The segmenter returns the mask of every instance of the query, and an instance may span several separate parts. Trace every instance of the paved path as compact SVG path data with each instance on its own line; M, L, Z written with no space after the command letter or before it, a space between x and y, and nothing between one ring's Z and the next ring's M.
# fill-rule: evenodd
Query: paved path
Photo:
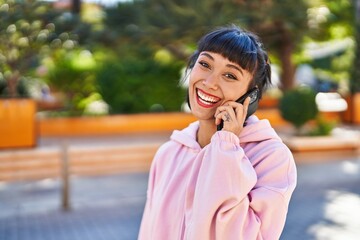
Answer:
M298 185L293 197L290 205L287 223L281 239L286 240L356 240L360 239L360 157L345 158L340 161L326 162L314 164L309 164L298 166Z
M71 192L72 210L67 212L61 211L60 205L60 194L61 184L54 180L5 184L0 184L0 240L116 240L136 240L144 204L147 179L147 173L134 173L108 176L72 178ZM353 156L339 161L311 164L305 164L298 166L298 186L294 194L290 205L287 223L281 239L286 240L343 240L356 240L360 237L360 156Z
M0 240L123 240L131 240L136 238L145 201L145 196L148 173L136 173L98 177L76 178L71 179L71 211L61 211L61 185L58 181L50 180L21 183L4 184L0 186Z

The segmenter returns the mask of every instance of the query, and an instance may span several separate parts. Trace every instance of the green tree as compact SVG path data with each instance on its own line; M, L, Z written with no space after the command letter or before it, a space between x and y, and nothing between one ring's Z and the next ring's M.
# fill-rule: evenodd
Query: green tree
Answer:
M276 1L270 0L238 1L226 0L222 1L214 0L202 0L196 1L188 0L182 1L170 0L146 0L119 4L116 9L108 9L107 14L107 24L112 29L120 29L121 37L127 36L134 40L141 41L158 48L165 47L180 59L186 59L192 51L195 43L204 33L216 27L233 23L238 24L259 34L273 55L277 55L282 69L281 78L283 89L290 89L293 85L294 79L295 65L292 60L293 53L299 50L299 45L307 29L307 0L299 1L295 4L291 0Z
M20 3L13 1L6 1L0 0L0 74L4 80L5 84L2 89L2 95L8 97L18 97L26 95L26 91L22 90L22 81L26 77L32 77L31 70L35 69L40 63L41 58L49 52L53 48L61 47L61 42L56 42L55 25L51 23L41 20L51 6L31 0Z
M310 59L304 59L312 65L319 78L325 78L330 81L341 82L351 80L350 75L350 70L353 62L355 41L354 43L354 8L351 0L332 1L326 0L319 0L317 1L312 1L308 12L310 29L309 34L304 43L304 49L305 49L312 45L316 45L328 51L326 56L310 56ZM346 47L340 48L346 43Z
M353 0L342 0L338 1L326 0L318 0L316 1L309 1L309 7L308 11L309 25L310 30L309 34L312 39L322 41L326 41L330 39L339 39L350 36L353 36L353 31L354 7L352 3Z
M360 67L359 69L360 63L360 0L353 0L355 12L355 21L354 27L355 31L354 31L356 47L355 50L355 57L354 62L352 67L352 71L350 85L351 92L355 93L356 92L360 92Z
M294 63L293 58L294 53L300 51L301 44L305 35L308 33L307 14L308 4L306 0L298 1L294 5L294 2L290 0L283 0L279 1L271 0L256 0L254 1L241 1L241 14L248 28L259 34L273 55L274 55L278 58L281 69L281 88L284 90L290 89L294 87L294 75L296 68L296 63Z
M192 48L198 39L206 32L214 27L235 22L239 18L238 5L236 2L228 0L223 1L211 0L201 0L197 1L187 0L183 1L153 0L147 0L143 1L138 1L121 3L114 9L108 9L106 23L107 27L117 32L119 37L120 41L127 41L137 43L141 42L155 49L165 48L180 59L185 60L193 50Z

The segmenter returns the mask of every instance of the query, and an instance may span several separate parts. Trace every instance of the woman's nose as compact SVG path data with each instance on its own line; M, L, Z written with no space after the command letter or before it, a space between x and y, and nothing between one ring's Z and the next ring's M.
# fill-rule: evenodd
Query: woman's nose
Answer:
M217 89L218 87L218 77L213 74L208 75L203 81L203 84L207 87L211 89Z

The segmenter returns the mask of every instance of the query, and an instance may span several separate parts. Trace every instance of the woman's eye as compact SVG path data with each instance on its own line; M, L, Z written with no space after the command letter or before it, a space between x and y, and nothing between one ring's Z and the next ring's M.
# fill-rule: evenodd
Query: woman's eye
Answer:
M226 76L226 77L230 79L236 80L237 79L235 75L228 73L224 75Z
M210 65L205 62L201 61L198 63L202 66L206 68L210 68Z

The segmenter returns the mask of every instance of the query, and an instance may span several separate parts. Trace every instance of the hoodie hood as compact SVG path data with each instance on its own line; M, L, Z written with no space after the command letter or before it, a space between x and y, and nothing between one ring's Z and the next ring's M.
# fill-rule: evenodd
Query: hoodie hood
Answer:
M256 116L252 115L248 119L244 128L241 133L239 137L241 143L245 143L258 142L267 140L272 139L276 139L281 140L275 131L271 126L268 120L264 119L260 121ZM170 139L179 143L192 149L202 149L196 140L196 136L199 126L199 122L197 121L190 124L189 126L182 130L175 130L171 135Z
M172 134L170 138L170 139L179 143L183 145L192 149L202 149L196 140L196 136L199 126L199 122L197 121L192 123L189 126L182 130L175 130Z

